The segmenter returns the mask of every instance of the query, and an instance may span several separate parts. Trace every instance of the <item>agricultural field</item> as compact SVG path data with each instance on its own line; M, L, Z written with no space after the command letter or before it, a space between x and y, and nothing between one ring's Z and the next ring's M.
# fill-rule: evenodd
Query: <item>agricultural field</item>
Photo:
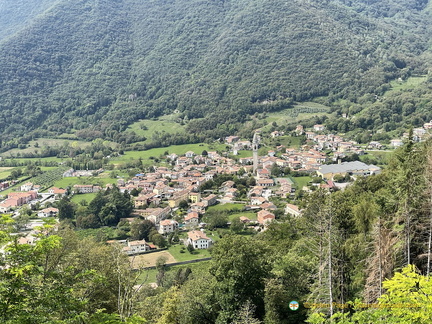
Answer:
M68 186L72 186L77 184L86 185L99 185L103 187L107 184L115 184L117 183L117 179L108 178L96 177L65 177L54 182L53 186L60 188L67 188Z
M294 104L293 108L285 109L277 112L273 112L267 113L267 117L265 119L269 125L262 129L267 130L269 129L274 121L278 125L283 125L289 122L301 120L309 118L313 116L320 116L325 115L329 112L329 107L323 105L318 103L312 102L303 102Z
M11 173L14 168L15 167L0 167L0 179L4 179L8 177Z
M172 263L174 263L178 261L167 251L161 251L157 252L150 253L144 254L142 254L134 256L130 256L129 258L132 268L136 269L139 268L151 267L156 265L156 262L158 258L162 257L166 258L166 262L167 264Z
M415 89L419 84L424 83L427 79L427 75L422 75L424 76L413 76L408 78L407 80L403 81L394 80L390 82L391 88L391 89L387 91L384 95L384 96L388 96L390 93L395 92L400 90L404 91L405 90Z
M157 120L141 120L130 125L127 129L128 131L132 131L141 136L145 136L148 140L147 141L152 139L152 134L156 132L166 133L170 134L175 133L183 133L185 130L185 126L180 124L177 122L179 114L172 114L159 117Z
M57 181L61 180L64 172L68 169L66 168L55 168L53 169L45 172L29 180L31 182L34 184L39 185L44 189L51 187Z
M0 154L0 156L4 157L17 156L17 154L22 154L35 153L40 152L43 147L46 146L52 147L65 145L63 144L67 143L69 145L84 147L91 145L91 142L81 141L77 140L63 139L39 138L40 139L33 140L28 143L26 148L22 149L16 148L9 150Z

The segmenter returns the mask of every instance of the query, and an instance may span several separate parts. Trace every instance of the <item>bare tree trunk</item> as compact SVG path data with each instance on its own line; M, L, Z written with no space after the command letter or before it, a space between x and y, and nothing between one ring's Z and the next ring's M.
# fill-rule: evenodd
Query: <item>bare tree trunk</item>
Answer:
M330 315L331 316L332 316L334 311L333 306L333 301L332 280L332 270L333 272L332 265L332 237L331 233L332 225L332 217L331 204L330 207L329 223L328 234L328 261L327 259L328 265L328 275L329 295Z

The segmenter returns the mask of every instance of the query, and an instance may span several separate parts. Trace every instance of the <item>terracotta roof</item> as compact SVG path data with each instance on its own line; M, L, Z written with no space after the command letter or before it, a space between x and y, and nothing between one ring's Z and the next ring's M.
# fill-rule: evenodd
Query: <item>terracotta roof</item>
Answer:
M210 240L204 233L200 231L195 230L193 231L188 232L188 237L193 241L195 241L201 239Z

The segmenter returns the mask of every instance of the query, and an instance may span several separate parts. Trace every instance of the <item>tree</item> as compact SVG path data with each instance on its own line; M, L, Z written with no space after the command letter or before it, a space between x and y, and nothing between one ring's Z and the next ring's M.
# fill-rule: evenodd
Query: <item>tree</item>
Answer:
M138 218L132 222L130 231L131 233L131 238L135 240L140 240L145 239L143 240L149 241L150 239L150 233L156 229L154 223L148 220L142 220Z
M58 216L60 220L67 219L73 219L75 216L75 204L70 201L68 197L63 197L59 202L57 207L59 208Z
M218 227L224 227L226 226L228 221L228 217L226 214L222 213L218 213L216 214L206 214L204 221L207 225L207 227L211 230Z
M264 295L265 279L268 277L270 269L270 261L267 257L269 251L267 246L262 242L246 237L235 235L227 235L220 240L217 245L213 246L211 263L209 271L216 279L215 295L220 310L217 321L221 323L230 322L234 320L239 309L249 300L256 308L255 315L259 319L264 317Z
M192 244L188 244L187 247L188 252L191 254L195 251L195 250Z
M244 230L244 225L238 216L231 221L230 230L234 232L235 233L239 233Z
M27 226L30 221L30 216L26 214L21 214L14 218L14 228L18 231L22 231L20 230L26 229Z
M394 277L384 282L383 286L386 291L379 299L377 304L365 304L359 301L351 303L355 312L336 313L331 320L334 323L418 323L428 323L432 322L432 314L427 306L431 302L430 297L432 294L432 282L425 276L420 275L414 265L408 265L399 272L395 273ZM326 322L322 316L316 314L310 323L322 323Z
M189 206L189 205L188 201L184 200L183 200L179 202L179 208L184 209L182 210L187 210Z

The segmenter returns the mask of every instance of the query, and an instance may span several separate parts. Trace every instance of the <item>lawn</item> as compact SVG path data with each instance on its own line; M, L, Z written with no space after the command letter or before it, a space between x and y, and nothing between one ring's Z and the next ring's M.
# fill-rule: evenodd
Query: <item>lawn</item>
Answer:
M237 158L243 158L252 157L252 151L250 150L241 150L237 152L239 153L233 157Z
M100 185L104 188L107 183L113 184L117 184L117 179L108 178L96 177L66 177L59 180L54 183L55 188L56 187L62 188L66 188L69 186L73 187L72 186L76 184L89 185Z
M239 212L243 210L245 205L243 204L235 204L228 203L224 204L220 204L208 207L208 211L239 211Z
M187 249L186 249L184 254L180 252L184 246L183 244L179 244L175 245L172 245L168 250L178 263L179 262L193 260L210 257L210 254L208 250L203 249L199 249L195 250L192 254L187 251Z
M87 194L74 194L71 200L73 202L78 204L82 201L84 200L88 203L94 199L96 197L97 193L89 193Z
M304 186L308 186L307 185L312 179L312 178L308 176L303 176L305 177L290 177L293 182L295 183L297 190L301 190Z
M297 136L282 136L272 139L273 144L277 142L281 144L279 145L283 145L287 147L299 148L301 144L301 139L302 141L303 137Z
M252 221L256 221L257 219L257 214L255 212L247 211L249 212L236 213L228 216L229 221L231 221L236 218L239 217L243 216L248 218Z

